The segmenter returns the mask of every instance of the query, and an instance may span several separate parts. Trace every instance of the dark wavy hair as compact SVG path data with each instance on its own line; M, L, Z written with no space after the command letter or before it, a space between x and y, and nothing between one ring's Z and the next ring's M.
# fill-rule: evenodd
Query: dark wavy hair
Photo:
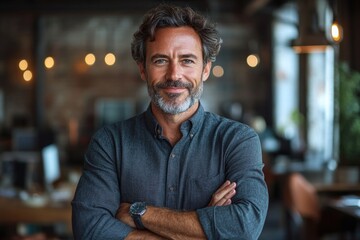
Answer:
M155 32L158 28L171 27L178 27L187 26L191 27L196 31L200 38L202 43L203 60L205 64L210 61L214 62L218 53L219 53L222 41L216 28L214 23L212 23L203 16L193 10L189 7L181 7L164 4L160 4L160 5L152 9L144 16L143 21L137 32L134 33L131 45L132 56L135 61L139 63L145 63L146 55L146 40L154 41Z

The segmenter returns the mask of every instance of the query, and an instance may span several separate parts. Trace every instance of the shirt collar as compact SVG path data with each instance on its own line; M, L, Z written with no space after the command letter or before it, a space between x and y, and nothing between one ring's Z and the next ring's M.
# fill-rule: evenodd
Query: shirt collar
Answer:
M193 135L197 132L200 127L201 126L205 116L205 111L200 102L197 110L193 116L189 119L183 123L182 123L180 128L183 133L186 132ZM157 121L151 110L151 106L150 104L144 114L147 127L153 133L155 137L158 137L162 135L162 128Z

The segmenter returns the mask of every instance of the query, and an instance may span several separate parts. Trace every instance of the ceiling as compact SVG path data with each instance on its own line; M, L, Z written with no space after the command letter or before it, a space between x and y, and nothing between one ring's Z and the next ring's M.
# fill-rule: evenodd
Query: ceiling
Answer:
M135 1L115 0L22 0L0 0L0 36L2 40L2 47L0 47L0 59L13 54L16 50L20 52L24 50L19 49L18 45L22 46L31 43L35 24L39 24L34 19L42 15L57 15L68 14L73 17L80 14L89 15L105 15L132 14L140 16L149 9L163 2L181 6L189 6L200 12L204 12L211 15L213 19L222 20L221 22L229 24L231 26L236 22L255 22L252 20L259 20L259 14L266 13L272 13L272 10L279 7L286 2L291 0L181 0L137 0ZM71 26L75 25L75 21L67 21ZM226 31L225 26L222 31ZM63 25L68 24L64 21ZM10 29L9 24L12 26Z
M164 2L171 3L177 5L184 6L188 5L197 10L202 11L224 13L240 13L246 15L250 15L259 11L270 8L275 8L287 1L285 0L204 0L194 0L188 1L170 0L166 1L162 0L139 0L135 1L113 0L54 0L50 1L46 0L2 0L0 3L0 13L5 14L10 14L28 12L32 13L71 12L106 12L120 12L124 11L129 12L143 12L154 6Z

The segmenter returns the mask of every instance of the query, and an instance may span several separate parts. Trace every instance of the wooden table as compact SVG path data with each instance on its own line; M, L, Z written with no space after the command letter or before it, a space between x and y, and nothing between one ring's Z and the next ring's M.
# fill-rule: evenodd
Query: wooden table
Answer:
M350 223L347 230L352 231L352 226L359 225L360 213L360 201L353 205L342 203L339 201L346 196L351 195L356 195L360 194L360 186L358 170L349 168L343 169L340 168L335 171L324 170L318 171L311 170L299 172L290 172L283 176L284 184L284 193L283 200L286 213L289 217L286 222L286 236L294 236L299 233L293 230L302 231L299 229L305 229L305 232L310 234L313 229L313 225L300 225L307 221L299 223L293 219L298 219L299 215L303 217L303 220L307 220L312 219L315 223L318 216L326 216L325 218L320 217L322 222L317 222L318 226L329 226L327 220L336 224L344 219ZM331 206L330 212L335 214L330 216L334 219L327 218L327 211L321 211L326 209ZM336 229L338 234L342 233L343 229ZM298 213L294 215L294 209Z
M358 221L360 220L360 196L350 195L346 196L344 196L338 199L333 199L327 202L327 205L341 212L354 218Z
M336 183L313 183L314 186L319 194L340 194L342 195L348 193L360 193L360 183L338 183L334 182Z
M70 234L71 232L71 217L72 215L70 202L63 203L49 204L42 206L33 207L26 204L22 201L16 198L8 198L0 197L0 224L8 225L9 224L31 223L32 224L44 224L48 225L52 223L65 223Z
M356 194L360 194L360 184L359 171L357 167L341 167L335 171L323 170L324 171L304 172L303 174L308 181L313 185L319 194L337 195Z
M307 178L315 188L319 197L324 205L332 208L341 213L351 217L358 223L360 222L360 184L359 171L358 167L341 167L334 171L335 172L326 171L313 175L307 176Z

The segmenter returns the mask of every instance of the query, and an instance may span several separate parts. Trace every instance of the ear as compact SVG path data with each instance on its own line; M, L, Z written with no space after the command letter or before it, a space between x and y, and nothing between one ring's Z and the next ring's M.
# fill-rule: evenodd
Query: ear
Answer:
M142 80L146 81L146 72L144 64L146 63L138 62L137 64L139 69L140 75Z
M207 62L203 70L202 81L206 81L208 78L210 74L211 70L212 62L208 61L210 62Z

